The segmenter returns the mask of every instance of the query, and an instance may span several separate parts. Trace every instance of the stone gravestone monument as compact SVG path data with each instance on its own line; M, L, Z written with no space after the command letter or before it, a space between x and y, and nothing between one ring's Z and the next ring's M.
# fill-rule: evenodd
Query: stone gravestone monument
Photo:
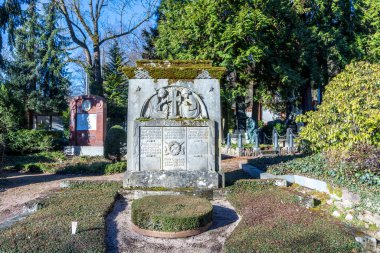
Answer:
M154 61L144 60L137 62L137 67L124 67L124 73L129 77L128 114L128 166L124 181L124 187L164 187L173 188L184 187L207 188L218 188L221 182L220 161L221 123L220 94L220 85L219 80L225 72L225 68L213 67L210 61Z
M65 153L69 155L99 156L104 156L104 145L106 126L107 109L105 99L101 97L89 95L91 96L80 96L73 99L70 103L70 138L69 142L70 146L65 147Z

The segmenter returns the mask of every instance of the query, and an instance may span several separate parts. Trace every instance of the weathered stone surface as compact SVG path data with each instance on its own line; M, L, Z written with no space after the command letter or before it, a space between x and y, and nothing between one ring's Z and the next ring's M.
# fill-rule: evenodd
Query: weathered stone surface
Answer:
M378 214L373 213L368 211L364 211L358 215L358 219L369 223L374 224L378 227L380 228L380 215Z
M341 213L337 211L335 211L331 214L335 217L340 217L341 215Z
M376 238L365 235L357 235L356 237L355 235L355 240L363 246L363 252L372 253L377 253L377 242Z
M353 218L354 218L352 214L347 214L345 218L345 219L349 221L353 220Z
M219 175L217 172L207 171L139 171L137 172L126 172L124 179L124 187L155 187L178 188L218 188Z
M346 208L351 208L358 205L359 204L361 199L359 194L356 194L351 192L344 188L342 190L342 205Z
M207 63L207 71L201 71L190 80L182 80L176 79L176 75L171 76L173 65L168 62L142 62L144 72L129 81L128 120L128 167L123 186L137 186L150 187L154 186L169 187L189 187L183 185L191 185L191 187L210 188L215 188L219 186L217 173L220 173L221 116L220 101L220 87L219 80L214 78L210 71L213 67ZM156 178L147 180L146 175L169 175L169 182ZM155 68L159 68L160 78L156 79L151 75ZM186 62L180 62L181 67L188 67ZM200 62L198 68L206 67ZM161 79L167 75L169 79Z
M213 121L207 120L196 121L192 120L169 120L159 119L161 120L141 121L135 120L134 135L134 142L137 146L133 151L133 159L134 163L129 162L128 171L153 171L162 170L166 171L179 170L202 170L215 171L215 125Z
M300 205L306 208L314 208L316 206L316 202L314 198L306 195L304 196L298 195L297 197Z
M65 146L64 148L64 152L66 155L73 156L103 156L104 154L104 146Z

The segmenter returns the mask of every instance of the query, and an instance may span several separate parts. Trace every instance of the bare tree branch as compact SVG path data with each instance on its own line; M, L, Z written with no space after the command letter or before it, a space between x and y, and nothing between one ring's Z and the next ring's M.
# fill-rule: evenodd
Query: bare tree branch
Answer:
M59 8L63 15L65 19L69 29L70 35L74 43L75 43L82 48L83 48L84 51L88 62L91 63L91 61L92 61L90 52L86 43L78 39L78 38L75 33L73 26L73 24L70 19L68 11L65 3L64 0L55 0L59 7Z
M95 36L94 35L90 28L87 24L81 12L80 11L80 6L78 1L77 4L74 0L73 9L80 22L86 31L90 36L91 37ZM89 0L91 1L93 0Z
M128 30L128 31L113 35L110 36L103 39L99 42L99 46L100 45L109 40L114 39L131 34L133 32L137 29L144 23L148 21L153 15L154 14L149 14L146 18L142 20L133 27Z

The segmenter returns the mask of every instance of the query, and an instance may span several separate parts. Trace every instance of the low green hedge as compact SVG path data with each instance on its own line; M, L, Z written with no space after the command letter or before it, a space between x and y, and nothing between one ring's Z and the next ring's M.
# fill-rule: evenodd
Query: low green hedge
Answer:
M206 225L212 221L212 214L213 208L210 202L205 199L189 196L173 196L160 195L156 196L149 196L133 201L132 206L132 222L139 228L150 230L168 232L175 232L196 229Z
M124 161L112 163L108 160L102 157L73 157L71 158L67 157L61 152L44 152L22 156L8 156L5 166L5 170L14 171L19 171L33 173L45 173L68 174L105 174L107 175L117 173L121 173L125 171L128 163Z

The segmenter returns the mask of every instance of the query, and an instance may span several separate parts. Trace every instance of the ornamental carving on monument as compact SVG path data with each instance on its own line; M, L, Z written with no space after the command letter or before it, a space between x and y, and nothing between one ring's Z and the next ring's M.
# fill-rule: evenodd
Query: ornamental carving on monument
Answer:
M164 154L167 155L177 156L180 155L185 155L185 151L184 142L170 141L172 142L166 143L165 142L164 149Z
M199 95L194 92L186 87L177 86L175 87L164 87L157 90L155 94L148 99L144 104L141 113L141 118L162 119L173 119L177 118L192 119L207 119L208 117L207 111L205 106L202 100Z

